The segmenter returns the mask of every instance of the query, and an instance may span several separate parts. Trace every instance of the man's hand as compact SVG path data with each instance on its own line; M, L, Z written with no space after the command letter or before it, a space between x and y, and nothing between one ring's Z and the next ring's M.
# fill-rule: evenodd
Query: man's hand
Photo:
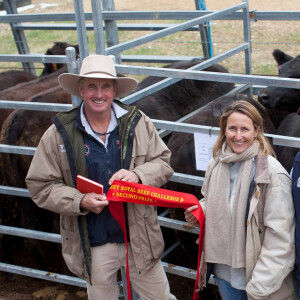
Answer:
M81 209L90 211L95 213L98 214L104 209L104 207L108 205L108 200L107 202L106 197L103 193L103 195L94 193L87 193L82 199L80 203L80 207Z
M198 205L193 205L195 206L192 206L186 209L188 210L184 210L186 211L184 212L186 221L192 224L197 225L199 224L198 219L197 221L196 217L190 212L196 210L198 207Z
M111 185L112 184L114 180L124 181L138 183L139 181L139 179L137 175L133 172L128 170L122 169L121 169L114 174L113 174L109 181L109 185Z

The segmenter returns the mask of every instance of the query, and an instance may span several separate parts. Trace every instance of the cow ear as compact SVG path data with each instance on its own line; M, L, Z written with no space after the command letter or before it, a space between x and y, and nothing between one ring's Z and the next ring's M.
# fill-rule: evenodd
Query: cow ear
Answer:
M282 51L278 49L275 49L272 54L278 65L281 65L292 59L293 59L293 57L288 55Z

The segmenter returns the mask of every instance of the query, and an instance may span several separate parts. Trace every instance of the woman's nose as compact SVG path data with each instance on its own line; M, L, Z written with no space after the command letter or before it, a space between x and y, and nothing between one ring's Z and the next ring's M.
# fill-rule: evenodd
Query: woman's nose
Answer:
M242 135L240 131L237 131L235 135L235 138L238 140L242 139Z

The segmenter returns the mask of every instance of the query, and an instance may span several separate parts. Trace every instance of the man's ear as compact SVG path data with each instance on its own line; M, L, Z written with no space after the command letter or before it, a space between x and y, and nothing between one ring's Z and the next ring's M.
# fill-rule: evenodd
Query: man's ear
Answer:
M83 99L83 84L80 82L77 83L78 90L82 99Z

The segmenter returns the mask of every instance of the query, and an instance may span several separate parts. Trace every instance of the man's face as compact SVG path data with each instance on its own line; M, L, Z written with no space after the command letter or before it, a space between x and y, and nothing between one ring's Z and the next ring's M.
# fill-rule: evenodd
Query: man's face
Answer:
M85 112L87 115L97 113L105 114L106 113L110 113L111 105L115 96L116 90L116 86L114 80L110 79L103 79L83 78L79 84L79 91L81 96L84 100L85 108Z

